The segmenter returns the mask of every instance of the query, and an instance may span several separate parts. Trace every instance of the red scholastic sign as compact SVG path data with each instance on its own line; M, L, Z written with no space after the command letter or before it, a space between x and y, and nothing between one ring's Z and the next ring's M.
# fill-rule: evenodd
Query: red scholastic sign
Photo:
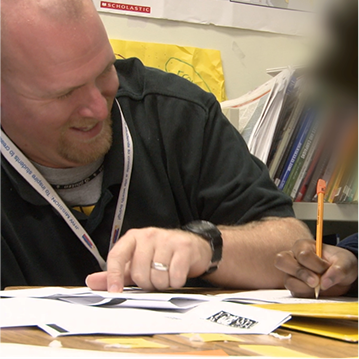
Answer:
M102 0L100 4L101 8L105 8L110 9L122 11L128 11L145 13L149 13L151 12L151 8L152 7L127 4L118 3L103 1Z

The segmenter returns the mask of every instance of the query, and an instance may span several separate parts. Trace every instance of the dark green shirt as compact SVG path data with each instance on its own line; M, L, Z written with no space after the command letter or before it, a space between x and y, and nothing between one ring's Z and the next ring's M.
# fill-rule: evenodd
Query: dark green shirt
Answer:
M166 228L177 228L193 220L200 219L227 225L242 224L269 216L289 217L293 215L290 198L278 191L270 179L265 165L250 155L243 139L223 115L214 95L205 92L185 79L154 69L144 67L138 59L116 61L120 85L117 96L133 139L134 149L134 164L122 233L129 229L151 226ZM52 207L2 158L1 184L2 188L2 228L1 269L2 287L16 285L83 285L87 275L100 269L96 260ZM116 103L112 109L113 127L113 144L105 159L104 177L101 197L90 216L74 211L76 216L94 241L103 257L107 257L112 223L123 172L123 151L121 121Z

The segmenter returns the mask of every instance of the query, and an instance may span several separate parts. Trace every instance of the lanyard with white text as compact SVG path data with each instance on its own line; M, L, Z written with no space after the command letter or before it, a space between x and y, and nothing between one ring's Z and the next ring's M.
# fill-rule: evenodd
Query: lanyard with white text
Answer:
M95 244L82 226L74 216L67 206L49 183L13 142L9 139L7 135L0 130L1 136L0 140L1 144L1 152L6 159L29 184L56 209L86 248L90 251L97 260L102 270L106 270L106 262L101 256ZM128 193L133 164L133 145L131 135L119 104L116 100L121 116L122 124L124 155L124 168L123 177L112 228L109 251L118 240L120 235L127 202Z

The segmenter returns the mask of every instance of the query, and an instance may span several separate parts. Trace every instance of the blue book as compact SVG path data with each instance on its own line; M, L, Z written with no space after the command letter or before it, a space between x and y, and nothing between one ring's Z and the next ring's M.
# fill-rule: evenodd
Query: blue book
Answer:
M305 114L303 122L298 132L298 134L291 151L285 166L284 165L285 170L284 170L279 183L278 188L282 191L288 178L299 153L307 136L315 116L315 112L309 107Z

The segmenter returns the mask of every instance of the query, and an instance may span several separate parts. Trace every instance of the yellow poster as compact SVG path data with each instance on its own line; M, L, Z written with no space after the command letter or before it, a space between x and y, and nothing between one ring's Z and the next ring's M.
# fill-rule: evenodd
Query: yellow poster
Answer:
M220 51L200 48L174 45L132 41L109 39L116 57L124 59L132 57L137 57L147 66L157 68L167 72L176 74L196 84L206 91L214 94L219 102L226 100L224 84L224 79Z

